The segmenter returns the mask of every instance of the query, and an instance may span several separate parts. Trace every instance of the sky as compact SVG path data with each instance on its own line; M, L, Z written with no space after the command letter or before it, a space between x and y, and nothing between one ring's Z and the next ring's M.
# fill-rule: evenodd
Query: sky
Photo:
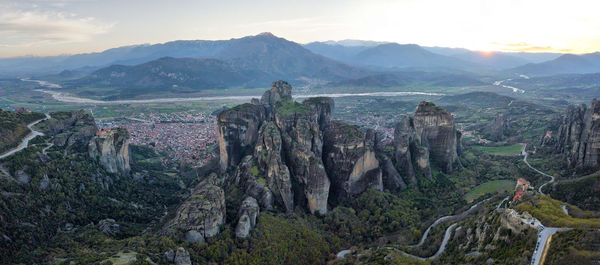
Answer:
M316 41L355 39L417 44L427 46L459 47L483 51L586 53L600 51L600 0L447 0L287 0L221 0L215 1L191 0L0 0L0 57L33 56L43 56L95 52L126 45L162 43L167 41L196 39L211 40L236 38L266 32L300 43Z

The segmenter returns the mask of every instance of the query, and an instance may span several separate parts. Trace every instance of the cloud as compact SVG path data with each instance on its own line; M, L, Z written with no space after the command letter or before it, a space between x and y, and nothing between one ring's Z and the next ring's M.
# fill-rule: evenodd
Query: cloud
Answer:
M55 43L82 42L90 40L92 36L108 32L114 25L114 23L106 23L99 21L92 17L80 17L75 14L51 11L40 12L36 10L30 11L14 10L0 13L0 40L0 45L16 45L21 44L25 45L33 43Z
M516 52L554 52L567 53L574 51L571 49L562 49L556 48L549 46L543 46L535 45L528 43L524 42L512 43L500 43L494 42L493 45L498 46L501 50L505 51Z

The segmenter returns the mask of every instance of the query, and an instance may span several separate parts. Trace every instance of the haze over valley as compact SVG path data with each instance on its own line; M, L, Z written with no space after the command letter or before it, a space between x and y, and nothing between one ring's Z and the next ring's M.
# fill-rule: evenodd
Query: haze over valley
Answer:
M0 2L0 198L0 264L8 264L570 264L597 264L600 260L600 66L597 5L584 1L561 2L447 1L366 1L283 3L273 1L216 3L176 0L168 6L158 1L75 1L54 0Z

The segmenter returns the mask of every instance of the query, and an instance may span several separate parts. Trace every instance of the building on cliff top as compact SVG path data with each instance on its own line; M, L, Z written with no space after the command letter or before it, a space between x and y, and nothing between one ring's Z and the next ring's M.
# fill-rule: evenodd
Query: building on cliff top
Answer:
M96 131L96 136L108 136L112 134L112 129L110 128L103 128L103 129L97 132Z
M525 191L529 189L530 187L530 182L522 178L519 178L515 187L515 191Z

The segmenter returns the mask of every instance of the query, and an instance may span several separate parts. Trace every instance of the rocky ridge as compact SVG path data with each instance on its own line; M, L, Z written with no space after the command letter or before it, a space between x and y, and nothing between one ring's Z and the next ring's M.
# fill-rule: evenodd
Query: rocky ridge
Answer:
M386 148L381 142L382 138L373 130L364 130L359 127L332 120L334 101L326 97L309 98L300 103L292 100L292 88L286 81L275 81L262 98L219 112L217 119L220 155L219 174L213 174L196 187L189 198L178 208L176 217L165 226L166 231L177 230L186 234L186 240L191 232L207 237L216 235L225 220L225 193L232 191L240 205L226 205L238 212L235 223L237 237L246 239L255 225L259 211L278 211L293 212L297 207L314 214L327 214L328 208L340 204L346 204L368 189L383 190L407 189L407 182L417 186L417 177L422 176L432 179L431 164L445 172L450 172L460 164L458 157L460 150L460 135L454 125L452 115L445 110L428 102L419 103L415 117L405 117L396 127L394 147Z
M584 104L577 106L570 105L564 114L555 139L552 139L554 134L548 133L542 138L542 143L545 145L553 144L553 151L564 155L568 168L593 168L597 169L600 165L600 102L594 98L588 107Z

